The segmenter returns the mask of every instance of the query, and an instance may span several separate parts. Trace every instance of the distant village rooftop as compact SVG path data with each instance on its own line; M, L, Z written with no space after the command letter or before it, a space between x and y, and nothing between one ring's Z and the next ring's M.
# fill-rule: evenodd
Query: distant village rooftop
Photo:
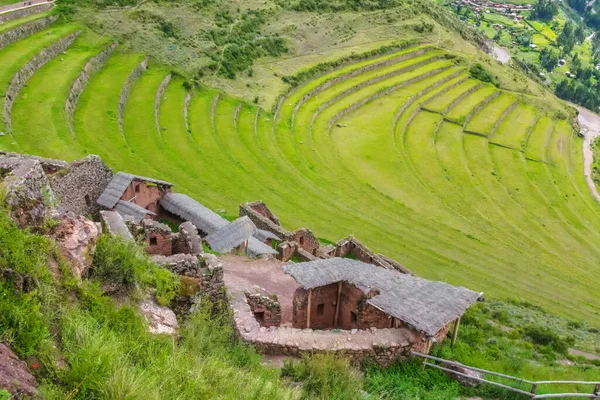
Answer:
M287 264L283 267L285 272L293 277L303 289L312 289L343 281L354 285L366 294L376 292L374 296L368 298L366 302L387 314L399 319L430 335L434 335L450 322L463 315L467 308L479 298L480 294L462 287L453 286L447 283L430 281L358 261L344 258L332 258L300 263Z

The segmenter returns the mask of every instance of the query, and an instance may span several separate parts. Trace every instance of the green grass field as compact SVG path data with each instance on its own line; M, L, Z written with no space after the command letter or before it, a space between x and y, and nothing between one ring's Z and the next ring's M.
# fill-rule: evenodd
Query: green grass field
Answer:
M135 83L126 102L122 133L118 121L118 102L127 78L145 57L118 48L83 92L74 115L74 136L69 131L64 108L69 89L90 58L99 53L109 41L85 30L69 49L40 69L18 95L12 111L14 135L0 136L0 148L71 160L98 153L112 168L171 181L177 191L187 193L212 209L224 209L227 215L235 215L240 202L260 199L266 202L287 228L310 227L319 237L334 241L351 233L374 250L394 258L424 278L443 280L485 292L487 296L527 301L563 315L600 324L600 297L593 278L600 272L600 210L590 194L582 174L581 144L567 121L558 120L535 103L535 99L506 92L468 77L468 65L431 46L422 56L415 53L420 46L366 60L325 73L300 86L282 101L275 114L205 86L187 90L181 77L173 75L159 101L158 115L154 112L158 90L171 68L153 62ZM0 99L15 73L46 46L77 28L73 25L59 25L0 50ZM187 122L183 113L187 95L191 96ZM387 60L388 64L374 68L362 68ZM390 61L399 55L407 56L405 60Z

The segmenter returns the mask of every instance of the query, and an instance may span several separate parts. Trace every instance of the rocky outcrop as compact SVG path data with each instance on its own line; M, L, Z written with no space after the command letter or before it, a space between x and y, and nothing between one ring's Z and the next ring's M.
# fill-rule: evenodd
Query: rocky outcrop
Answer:
M78 31L65 37L43 50L31 60L18 72L14 76L6 92L4 110L4 116L8 131L12 134L12 123L11 114L13 104L19 92L39 69L59 54L65 51L73 42L82 31Z
M127 101L133 87L137 81L143 74L146 70L148 66L148 58L146 57L129 75L126 80L121 92L118 105L118 120L121 134L125 137L124 132L124 128L123 124L124 118L124 113Z
M161 306L152 299L148 298L144 302L140 304L140 309L149 325L149 332L155 334L177 335L178 322L175 313L169 308Z
M0 14L0 23L4 23L16 19L21 18L40 13L49 9L55 5L52 3L44 3L42 4L33 6L6 13Z
M0 281L4 281L7 282L18 292L28 293L35 289L37 286L35 279L31 276L26 274L22 274L15 271L9 268L0 268Z
M90 59L79 76L72 85L65 107L67 115L67 119L72 136L75 136L74 126L73 125L74 113L81 95L87 86L93 75L102 69L114 51L118 43L114 43L103 50L97 55Z
M82 216L66 215L60 218L61 223L55 230L53 235L57 241L59 250L70 264L73 272L76 277L80 279L85 276L92 263L96 242L100 233L96 224Z
M27 23L19 26L7 32L0 34L0 49L1 49L19 40L23 39L32 35L45 29L57 20L58 16L51 16L44 18Z
M10 350L6 345L0 343L0 388L5 389L14 396L15 399L28 398L37 395L37 384L36 380L29 370L26 363L18 358L15 353Z
M159 136L163 136L162 135L159 118L160 105L161 99L167 87L170 82L172 75L169 73L164 79L158 89L155 100L155 120L156 126Z
M203 253L202 242L200 236L198 233L197 229L191 222L187 221L179 226L179 235L175 247L177 252L181 253L198 254Z
M469 387L475 387L479 386L481 382L477 380L482 378L481 374L477 372L462 366L451 363L444 363L443 367L461 374L462 375L455 374L451 372L446 371L446 373L449 378L457 380L461 385Z

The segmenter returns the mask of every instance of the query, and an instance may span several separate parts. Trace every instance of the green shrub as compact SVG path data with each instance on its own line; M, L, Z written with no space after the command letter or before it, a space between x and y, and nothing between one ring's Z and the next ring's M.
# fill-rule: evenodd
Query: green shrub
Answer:
M128 242L121 238L108 235L101 235L98 241L91 271L92 277L107 282L119 284L129 288L137 286L146 287L152 287L156 289L156 297L160 304L167 304L176 296L178 289L178 281L170 272L155 265L138 245Z
M304 391L304 397L310 399L359 399L363 397L360 395L361 387L361 380L352 369L347 359L333 356L328 354L315 354L315 355L303 358L300 362L286 362L282 370L282 376L291 378L293 380L302 383Z
M546 353L552 350L557 353L564 355L568 353L569 346L573 345L574 341L573 337L568 337L562 338L554 331L551 328L539 326L530 326L524 328L524 333L534 344L545 347L544 352Z
M470 75L474 78L484 82L496 84L493 77L486 68L481 65L480 63L477 63L472 65L469 71Z

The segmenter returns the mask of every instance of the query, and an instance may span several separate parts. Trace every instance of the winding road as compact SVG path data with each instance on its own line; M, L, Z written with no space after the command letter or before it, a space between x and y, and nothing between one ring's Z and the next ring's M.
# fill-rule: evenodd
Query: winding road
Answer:
M578 120L580 125L585 132L585 138L583 144L584 168L584 173L588 185L594 197L600 202L600 194L592 178L592 167L594 160L591 145L596 137L600 136L600 116L597 114L587 109L577 106L574 107L579 111Z

